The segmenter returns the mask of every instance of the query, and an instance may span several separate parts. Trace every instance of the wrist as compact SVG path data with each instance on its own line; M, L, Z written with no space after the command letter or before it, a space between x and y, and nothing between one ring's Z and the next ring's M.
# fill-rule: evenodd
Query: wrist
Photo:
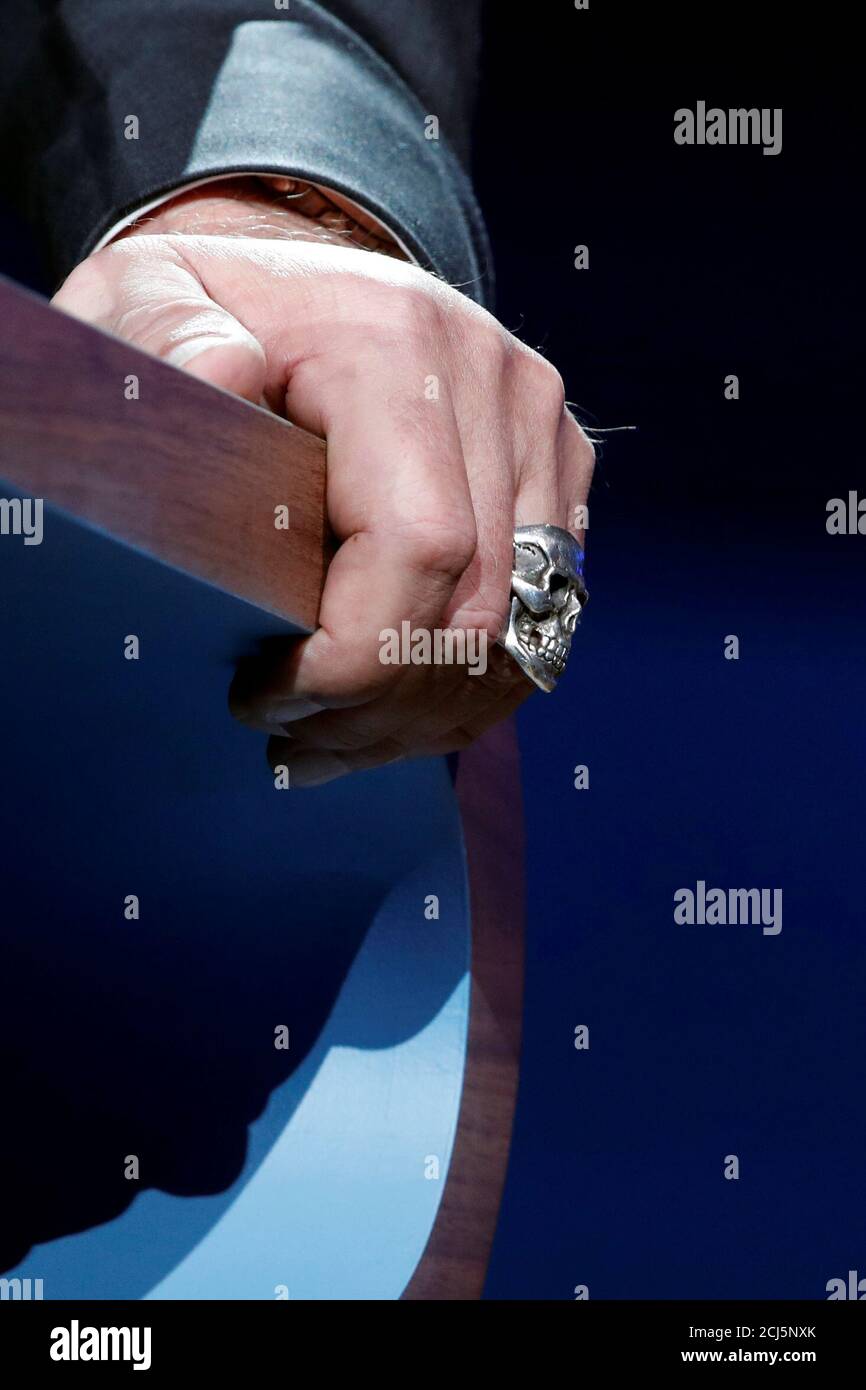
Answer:
M234 175L196 187L170 198L123 229L116 239L133 235L169 234L239 236L276 239L300 239L362 248L408 260L406 253L378 220L341 195L324 192L306 182L286 176Z

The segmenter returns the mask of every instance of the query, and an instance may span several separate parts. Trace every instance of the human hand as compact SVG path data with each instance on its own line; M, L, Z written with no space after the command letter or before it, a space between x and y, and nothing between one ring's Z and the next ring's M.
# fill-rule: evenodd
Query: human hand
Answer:
M233 683L229 704L239 719L271 734L269 760L288 767L291 786L308 785L400 758L441 754L462 748L516 708L534 687L495 641L508 623L514 526L544 522L568 528L589 493L593 448L565 406L562 380L550 364L511 335L491 315L433 276L389 255L348 244L343 234L251 194L245 179L228 192L203 189L184 196L76 267L55 298L56 305L210 382L270 408L327 441L327 514L339 546L328 571L316 633L287 641L281 653L243 664ZM407 622L412 632L469 631L487 659L483 675L460 665L384 665L381 634Z

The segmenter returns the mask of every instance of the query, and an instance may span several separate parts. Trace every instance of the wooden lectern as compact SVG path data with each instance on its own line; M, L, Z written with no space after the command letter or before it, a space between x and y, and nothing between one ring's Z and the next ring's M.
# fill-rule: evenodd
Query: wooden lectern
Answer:
M225 698L235 661L259 641L313 629L328 555L322 441L66 316L9 282L0 282L0 554L4 723L2 977L0 991L7 1043L3 1105L9 1132L0 1217L0 1273L43 1279L44 1298L479 1298L503 1189L517 1082L522 978L522 835L518 762L513 727L503 725L460 756L454 779L444 759L390 767L310 791L277 791L259 738L230 719ZM42 536L25 535L26 501L44 500ZM275 525L276 508L288 508L288 530Z

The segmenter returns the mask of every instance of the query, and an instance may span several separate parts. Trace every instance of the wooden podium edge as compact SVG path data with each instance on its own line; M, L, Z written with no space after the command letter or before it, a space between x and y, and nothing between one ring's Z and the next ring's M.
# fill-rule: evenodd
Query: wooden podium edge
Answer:
M263 410L172 367L117 338L57 310L37 296L0 277L0 477L32 497L51 503L108 535L309 631L315 626L329 549L325 512L325 448L323 442Z
M406 1300L478 1300L482 1295L506 1177L518 1084L522 1023L525 897L524 838L519 750L513 716L459 755L456 787L464 833L469 883L472 946L469 1027L460 1110L454 1146L439 1211L422 1257L402 1297Z

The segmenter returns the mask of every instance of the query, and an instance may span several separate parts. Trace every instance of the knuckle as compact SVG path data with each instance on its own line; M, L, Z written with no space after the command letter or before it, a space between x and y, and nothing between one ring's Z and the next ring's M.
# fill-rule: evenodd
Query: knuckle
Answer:
M596 448L580 424L569 410L565 412L564 427L567 432L570 453L574 460L578 477L581 483L585 486L591 478L597 461Z
M437 525L418 520L403 530L403 539L411 542L411 556L414 567L428 574L441 575L452 580L458 579L471 564L477 549L477 532L473 520L467 518Z
M483 321L473 324L469 337L469 357L476 369L487 375L497 376L507 369L512 353L512 343L511 336L492 316L486 315Z
M565 384L559 371L550 363L536 354L531 370L530 389L544 414L558 420L564 415L566 397Z
M596 447L586 434L582 428L578 425L578 452L583 462L587 465L590 470L594 468L597 458Z
M380 284L375 299L374 329L378 337L403 348L420 344L429 345L432 338L442 333L442 309L437 298L423 281L410 278L396 283L391 282Z
M526 443L532 444L538 430L544 431L545 438L559 430L568 415L565 385L560 373L549 361L533 350L520 343L516 343L517 350L514 357L513 394L518 406L518 414L526 431Z

